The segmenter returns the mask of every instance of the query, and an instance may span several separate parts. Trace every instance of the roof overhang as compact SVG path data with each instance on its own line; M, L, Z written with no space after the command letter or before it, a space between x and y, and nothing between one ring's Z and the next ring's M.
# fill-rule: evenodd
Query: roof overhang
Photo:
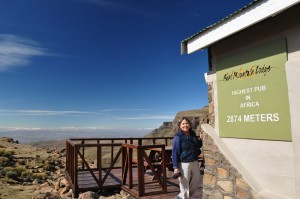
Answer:
M256 3L251 5L240 11L235 13L231 16L227 17L219 22L206 28L193 36L186 39L181 42L181 54L189 54L194 52L198 50L204 49L210 46L216 42L247 28L269 17L273 17L279 13L287 9L300 2L300 0L261 0L259 1L255 0Z

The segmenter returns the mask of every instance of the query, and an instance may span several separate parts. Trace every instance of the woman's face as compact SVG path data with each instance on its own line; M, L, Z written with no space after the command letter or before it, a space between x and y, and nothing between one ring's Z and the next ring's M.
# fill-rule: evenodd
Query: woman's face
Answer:
M184 119L180 124L180 128L183 132L188 133L190 128L190 125L188 121Z

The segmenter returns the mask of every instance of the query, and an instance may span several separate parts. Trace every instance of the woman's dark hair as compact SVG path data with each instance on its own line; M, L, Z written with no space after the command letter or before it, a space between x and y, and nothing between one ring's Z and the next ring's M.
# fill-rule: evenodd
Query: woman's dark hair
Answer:
M178 124L177 124L179 128L181 123L183 120L186 120L189 124L191 127L191 122L190 121L187 117L183 117L178 120Z

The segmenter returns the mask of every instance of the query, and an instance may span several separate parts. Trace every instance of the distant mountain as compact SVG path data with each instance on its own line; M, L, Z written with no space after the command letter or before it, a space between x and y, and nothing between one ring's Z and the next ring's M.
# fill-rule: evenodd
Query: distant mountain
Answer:
M208 106L206 106L201 109L182 111L178 112L172 122L164 122L163 125L158 128L153 130L150 134L149 134L144 137L171 137L175 135L175 134L178 130L178 122L180 118L185 117L189 118L192 124L192 129L199 135L200 128L202 124L207 123L208 123Z

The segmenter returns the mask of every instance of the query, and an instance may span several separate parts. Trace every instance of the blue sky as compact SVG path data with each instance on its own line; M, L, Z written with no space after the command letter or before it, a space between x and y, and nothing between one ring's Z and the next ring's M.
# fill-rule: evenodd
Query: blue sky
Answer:
M25 0L1 0L0 17L0 130L19 129L148 129L158 128L165 121L172 121L177 112L186 110L199 109L207 104L207 87L203 75L208 69L206 50L189 55L180 55L180 41L190 36L248 4L253 0L212 0L208 1L190 0Z

